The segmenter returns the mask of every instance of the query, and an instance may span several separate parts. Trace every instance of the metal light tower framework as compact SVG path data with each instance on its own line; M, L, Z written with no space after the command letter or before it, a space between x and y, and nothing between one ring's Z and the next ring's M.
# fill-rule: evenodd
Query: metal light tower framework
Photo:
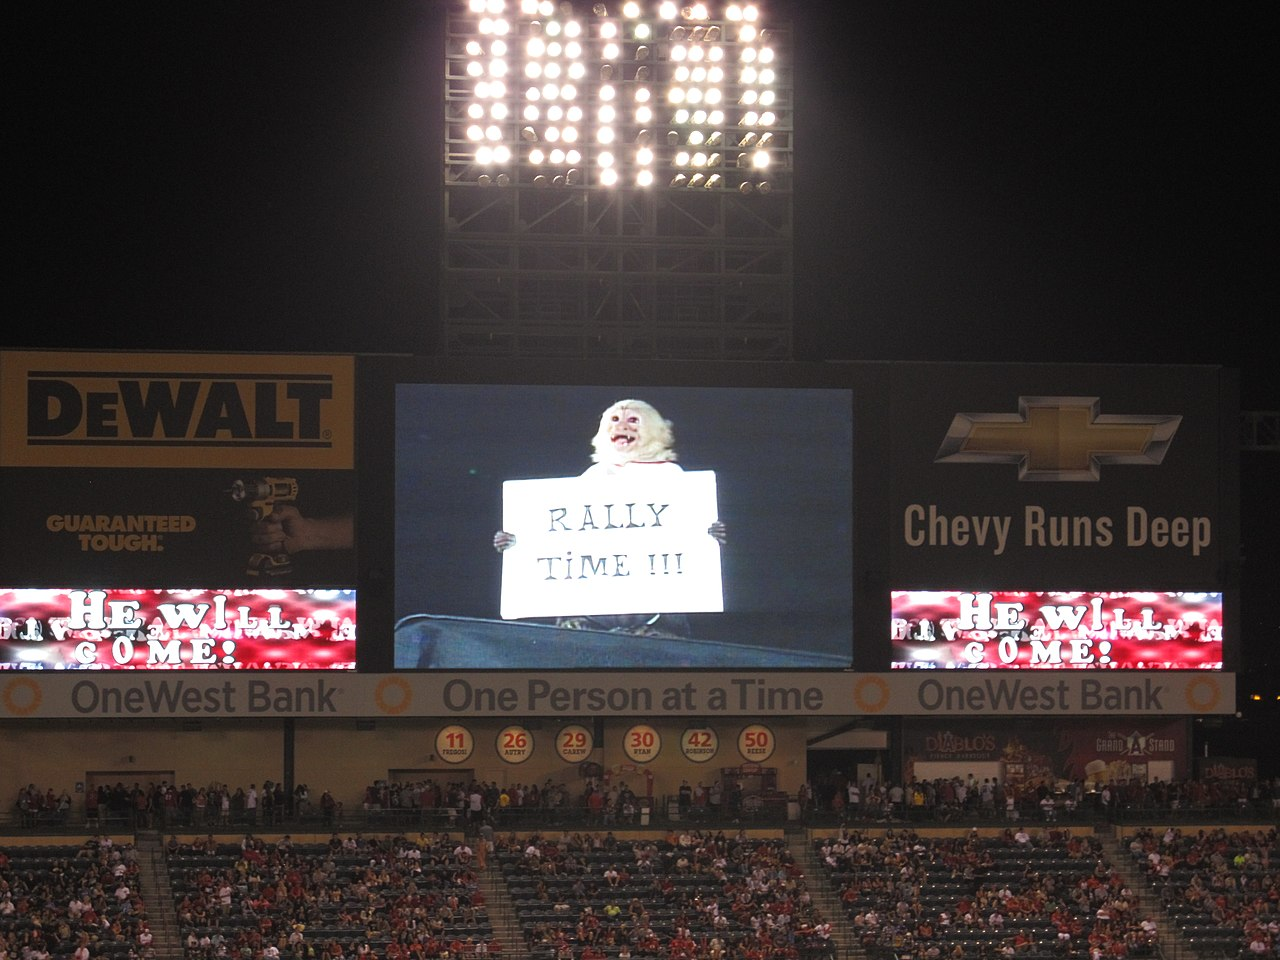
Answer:
M587 8L551 0L455 0L447 21L442 353L461 356L604 356L782 360L792 356L792 118L788 31L768 24L751 5L684 5L653 0Z

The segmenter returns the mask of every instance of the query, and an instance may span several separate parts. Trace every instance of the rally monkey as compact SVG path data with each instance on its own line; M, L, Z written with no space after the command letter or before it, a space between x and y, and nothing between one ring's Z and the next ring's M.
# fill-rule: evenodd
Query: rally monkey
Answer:
M654 472L674 472L682 469L676 462L673 425L649 403L636 399L623 399L614 403L602 413L597 430L592 439L592 465L584 472L583 476L644 476ZM688 621L683 615L636 614L631 615L576 617L561 620L558 625L576 628L657 634L688 635ZM499 529L493 536L493 549L502 552L515 545L515 535ZM716 520L708 529L708 534L721 544L726 543L726 528L722 521Z

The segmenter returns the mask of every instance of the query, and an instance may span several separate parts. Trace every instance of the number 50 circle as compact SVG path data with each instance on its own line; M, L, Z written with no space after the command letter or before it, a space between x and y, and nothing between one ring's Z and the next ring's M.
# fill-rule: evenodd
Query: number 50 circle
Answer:
M775 744L775 738L771 729L761 724L752 724L745 727L740 731L738 739L738 748L741 755L747 761L758 763L768 760L774 752Z

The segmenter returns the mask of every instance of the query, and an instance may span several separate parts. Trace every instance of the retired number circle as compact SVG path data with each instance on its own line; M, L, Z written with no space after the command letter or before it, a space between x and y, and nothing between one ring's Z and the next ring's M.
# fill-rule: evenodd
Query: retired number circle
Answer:
M774 753L775 739L772 729L761 724L751 724L742 729L738 738L738 749L743 758L748 761L758 763L766 761Z
M718 751L718 736L712 728L690 728L685 730L681 738L681 750L686 759L695 763L704 763L712 760Z
M468 729L459 725L450 725L442 728L436 735L436 754L442 761L455 764L465 762L472 754L474 747L474 738Z
M586 760L594 749L593 736L591 731L579 724L570 724L561 728L557 735L556 741L557 753L565 763L578 763Z
M626 731L624 738L624 752L631 761L638 763L648 763L657 757L661 749L661 738L655 728L648 724L636 724Z
M499 732L497 740L497 751L500 759L507 763L516 764L522 763L529 759L533 751L533 736L527 729L519 725L511 725Z

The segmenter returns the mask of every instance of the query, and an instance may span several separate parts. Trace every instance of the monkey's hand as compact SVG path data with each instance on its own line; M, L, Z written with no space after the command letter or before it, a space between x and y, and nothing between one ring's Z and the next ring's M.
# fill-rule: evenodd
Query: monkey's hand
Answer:
M514 546L516 542L515 535L505 531L499 530L494 534L493 541L493 546L496 551L501 553Z
M727 528L723 521L715 520L708 529L708 534L722 546L727 542Z

